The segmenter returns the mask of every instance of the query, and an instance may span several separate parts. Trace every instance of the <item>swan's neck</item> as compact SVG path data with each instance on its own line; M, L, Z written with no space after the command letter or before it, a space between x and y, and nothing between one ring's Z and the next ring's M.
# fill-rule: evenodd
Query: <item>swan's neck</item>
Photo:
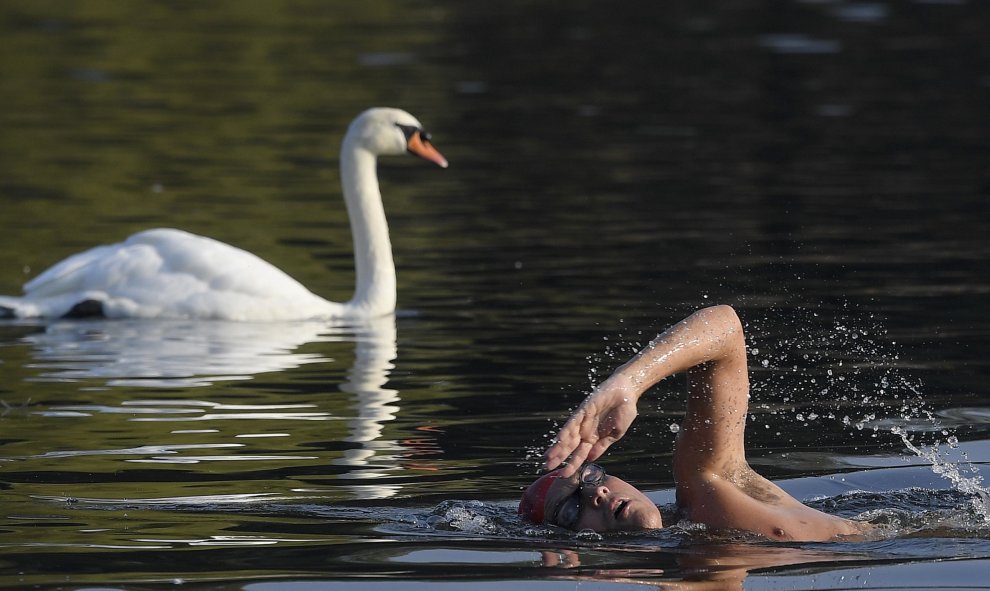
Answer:
M381 315L394 311L396 300L396 276L387 224L376 172L376 155L346 140L341 151L341 176L345 200L353 236L356 278L356 286L353 298L346 306L357 315Z

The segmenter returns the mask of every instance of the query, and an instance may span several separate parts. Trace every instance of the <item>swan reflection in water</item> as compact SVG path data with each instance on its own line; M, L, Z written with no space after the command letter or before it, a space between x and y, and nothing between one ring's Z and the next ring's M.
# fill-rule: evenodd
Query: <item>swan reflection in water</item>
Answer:
M53 322L19 340L33 347L31 368L40 371L32 381L85 382L100 381L100 385L86 384L85 392L115 387L168 388L198 388L229 380L249 380L258 374L290 370L303 365L334 361L322 354L298 351L305 344L323 342L354 342L354 362L338 389L355 399L346 419L346 433L341 440L349 445L330 463L348 468L335 476L347 482L342 487L361 498L385 498L397 493L399 486L368 482L394 475L400 464L404 448L399 442L382 440L385 423L394 420L399 410L399 392L386 387L397 351L395 315L388 315L370 319L355 320L346 325L321 322L246 323L199 321L94 320ZM324 411L311 412L315 404L234 404L176 397L151 400L129 400L120 407L108 407L91 400L78 404L50 406L40 414L51 416L80 416L100 412L137 414L131 421L150 422L179 421L211 421L223 419L288 419L310 421L336 421L343 418ZM170 456L145 461L188 462L196 459Z
M340 389L356 398L356 415L348 421L348 434L343 440L356 445L344 451L342 457L334 460L334 464L352 468L337 476L344 480L364 481L388 478L399 466L399 454L404 448L397 442L382 438L385 423L394 420L399 410L399 392L385 387L397 356L395 317L390 315L364 321L355 332L355 361ZM345 486L360 498L378 499L392 497L402 488L396 484L370 484L356 482ZM373 459L378 467L371 467Z
M29 367L42 370L35 380L59 381L106 380L106 386L129 386L159 388L185 388L211 385L219 381L246 380L259 373L281 371L312 363L332 361L322 355L296 352L305 343L348 340L346 327L334 328L323 322L239 323L218 321L140 320L88 320L84 321L62 321L48 324L43 331L25 336L22 341L34 346L34 361Z

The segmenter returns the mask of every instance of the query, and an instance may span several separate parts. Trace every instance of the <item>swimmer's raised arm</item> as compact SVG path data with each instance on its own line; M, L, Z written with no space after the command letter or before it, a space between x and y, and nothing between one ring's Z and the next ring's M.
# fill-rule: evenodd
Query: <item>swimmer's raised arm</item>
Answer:
M568 523L585 527L598 519L602 530L626 529L625 524L609 520L612 516L621 517L622 506L635 507L622 491L629 484L609 475L592 486L567 479L587 460L595 460L625 433L637 415L636 403L646 390L666 377L682 371L688 371L687 410L680 429L673 458L677 505L682 517L713 529L743 530L781 541L822 541L869 533L870 526L822 513L803 504L752 470L745 459L744 434L749 392L745 340L741 323L732 308L723 305L701 310L668 329L592 391L558 434L558 439L545 453L545 467L550 470L568 460L565 469L543 476L527 489L519 510L531 516L534 500L543 500L542 510L562 507L561 497L572 499L574 490L581 491L580 502L566 505L584 521L571 519ZM636 521L633 529L657 527L650 522Z
M586 461L594 461L623 436L637 415L636 404L643 393L656 383L673 374L690 370L688 409L679 439L679 452L689 459L710 464L730 454L743 458L744 417L748 398L748 382L743 329L735 312L730 306L716 306L700 310L668 329L592 391L559 432L555 442L544 454L545 469L552 469L569 460L561 475L569 476Z

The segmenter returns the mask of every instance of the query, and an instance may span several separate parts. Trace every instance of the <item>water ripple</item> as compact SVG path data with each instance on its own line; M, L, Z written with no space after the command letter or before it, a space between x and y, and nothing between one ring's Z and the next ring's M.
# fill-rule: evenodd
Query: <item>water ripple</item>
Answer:
M114 320L78 322L61 321L48 324L39 332L27 335L21 340L34 348L34 361L26 366L42 372L33 380L41 381L69 382L94 379L105 380L107 385L171 388L208 386L218 381L244 380L260 373L290 369L301 365L332 361L320 355L295 351L304 343L340 340L353 329L320 322L248 323Z
M94 405L59 405L34 413L43 416L90 416L94 414L122 414L143 415L133 417L128 420L139 422L235 420L293 420L316 421L338 419L328 412L284 412L284 409L314 408L315 404L243 405L218 403L200 400L131 400L123 402L120 406ZM262 412L206 412L206 410L229 411L264 411ZM144 415L170 415L168 416L142 416Z

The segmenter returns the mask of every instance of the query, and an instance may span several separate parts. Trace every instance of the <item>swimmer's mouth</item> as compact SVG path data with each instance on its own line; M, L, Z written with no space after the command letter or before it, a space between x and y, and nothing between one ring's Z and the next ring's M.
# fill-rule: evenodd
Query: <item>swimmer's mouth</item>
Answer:
M620 519L622 513L627 506L629 501L623 498L618 504L614 512L614 516L617 520Z

